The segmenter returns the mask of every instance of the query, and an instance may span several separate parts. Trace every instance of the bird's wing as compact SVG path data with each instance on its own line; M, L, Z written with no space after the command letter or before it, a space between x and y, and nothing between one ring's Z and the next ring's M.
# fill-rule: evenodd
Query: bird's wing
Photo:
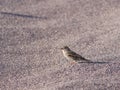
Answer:
M69 52L68 56L70 56L72 58L77 59L81 59L79 58L83 59L81 58L83 57L78 54L72 51L70 52Z
M69 56L75 60L80 60L91 61L86 59L85 58L78 54L72 51L67 55Z

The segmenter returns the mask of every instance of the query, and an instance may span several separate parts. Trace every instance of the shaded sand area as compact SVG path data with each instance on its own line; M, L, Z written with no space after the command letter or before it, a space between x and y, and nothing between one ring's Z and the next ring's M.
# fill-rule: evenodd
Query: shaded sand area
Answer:
M120 90L120 0L0 0L0 90ZM65 45L67 45L73 50L85 57L95 62L108 62L106 63L80 63L72 65L63 57L62 53L59 48Z

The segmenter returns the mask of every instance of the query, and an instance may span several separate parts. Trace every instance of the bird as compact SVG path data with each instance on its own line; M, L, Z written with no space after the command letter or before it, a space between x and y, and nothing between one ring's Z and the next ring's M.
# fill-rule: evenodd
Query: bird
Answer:
M85 58L73 51L67 46L63 46L61 49L63 53L63 54L67 60L72 61L72 63L70 64L76 63L82 61L88 62L92 62L92 61Z

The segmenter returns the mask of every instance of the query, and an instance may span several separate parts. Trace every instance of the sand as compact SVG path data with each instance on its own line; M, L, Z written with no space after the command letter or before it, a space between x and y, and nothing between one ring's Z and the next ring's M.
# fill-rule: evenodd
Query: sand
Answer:
M120 88L120 0L0 0L0 90L119 90ZM60 48L66 45L84 57L90 59L96 63L80 63L71 65L65 58L62 53ZM98 63L102 61L104 63Z

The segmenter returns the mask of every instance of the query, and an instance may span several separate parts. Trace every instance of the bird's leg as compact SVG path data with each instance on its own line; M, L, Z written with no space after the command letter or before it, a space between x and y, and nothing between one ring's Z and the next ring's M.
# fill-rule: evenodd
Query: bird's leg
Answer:
M72 65L78 63L74 61L73 61L69 63Z

